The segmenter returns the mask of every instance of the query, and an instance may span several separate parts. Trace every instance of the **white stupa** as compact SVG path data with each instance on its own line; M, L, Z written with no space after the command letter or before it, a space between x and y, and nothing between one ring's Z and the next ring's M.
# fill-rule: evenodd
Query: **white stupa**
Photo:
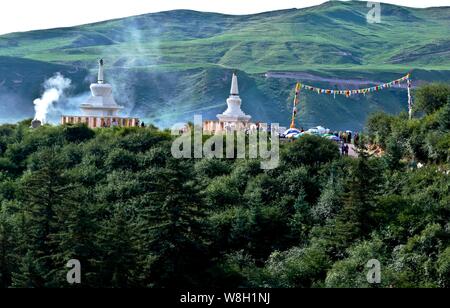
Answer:
M251 116L245 114L241 109L241 105L242 101L239 96L238 82L237 75L233 72L232 81L230 95L227 101L228 108L224 113L217 115L218 121L231 124L238 123L247 123L251 120Z
M102 58L99 62L98 81L90 85L91 96L86 103L81 104L80 108L85 116L106 117L113 117L118 116L118 112L124 108L116 103L112 94L112 87L110 84L104 83L104 63Z
M119 115L119 111L124 109L115 102L112 92L112 86L104 82L104 61L100 59L99 64L98 78L97 82L90 85L91 95L87 101L80 105L82 115L61 115L61 119L60 123L63 125L84 124L93 129L98 128L117 127L134 127L139 126L140 121L139 118L131 117L124 117Z

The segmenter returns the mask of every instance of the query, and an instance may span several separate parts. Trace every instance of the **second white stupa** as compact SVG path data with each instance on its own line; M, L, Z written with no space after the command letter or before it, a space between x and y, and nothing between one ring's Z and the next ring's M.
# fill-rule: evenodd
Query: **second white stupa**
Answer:
M237 122L247 123L251 120L251 116L245 114L241 109L242 100L239 96L239 92L237 75L233 72L232 81L230 95L227 101L228 108L224 113L216 115L220 122L230 123Z

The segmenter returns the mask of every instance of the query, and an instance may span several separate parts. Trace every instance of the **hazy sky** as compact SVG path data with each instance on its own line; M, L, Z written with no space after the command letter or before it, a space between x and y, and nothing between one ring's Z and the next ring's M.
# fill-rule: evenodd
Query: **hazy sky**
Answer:
M321 0L70 0L14 0L8 1L2 0L0 12L0 34L12 32L58 27L71 26L121 17L175 9L190 9L202 11L217 12L233 14L244 14L290 8L298 8L316 5L327 1ZM450 6L450 0L386 0L382 2L399 4L412 7Z

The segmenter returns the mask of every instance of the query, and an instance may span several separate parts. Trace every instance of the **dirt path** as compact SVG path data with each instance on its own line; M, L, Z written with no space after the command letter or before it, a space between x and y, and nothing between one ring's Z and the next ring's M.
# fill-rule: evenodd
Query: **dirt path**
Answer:
M355 146L353 144L347 143L346 144L348 147L348 155L346 155L342 154L342 144L339 145L339 150L342 156L348 156L353 158L357 158L358 156L357 150Z

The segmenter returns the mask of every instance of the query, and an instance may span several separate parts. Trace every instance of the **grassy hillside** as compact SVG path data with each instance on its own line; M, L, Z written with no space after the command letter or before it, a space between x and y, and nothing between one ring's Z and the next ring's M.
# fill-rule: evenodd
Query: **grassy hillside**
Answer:
M426 9L415 9L382 4L382 24L369 24L365 21L368 10L365 2L329 2L319 6L298 10L294 9L243 16L234 16L180 10L132 17L76 27L18 33L0 36L0 57L13 57L13 68L0 71L0 93L7 91L21 97L16 108L29 116L32 111L31 99L36 96L47 72L60 71L74 78L74 94L81 94L92 80L97 58L104 57L108 65L107 78L115 87L118 101L127 106L128 112L165 127L175 121L190 120L193 113L201 111L207 119L224 110L232 69L239 70L244 104L243 109L252 114L255 120L277 122L286 125L289 117L292 90L295 80L277 79L264 79L264 73L268 71L307 71L314 75L369 80L388 81L414 69L416 82L450 79L450 8ZM302 100L301 122L305 125L324 125L338 129L344 128L361 129L369 111L380 109L396 113L406 108L405 91L394 90L386 93L355 99L336 99L307 94ZM18 74L31 83L26 87L17 89L10 74ZM331 85L309 81L309 83L327 86ZM1 118L8 118L8 114L2 112ZM31 68L28 61L34 61Z

